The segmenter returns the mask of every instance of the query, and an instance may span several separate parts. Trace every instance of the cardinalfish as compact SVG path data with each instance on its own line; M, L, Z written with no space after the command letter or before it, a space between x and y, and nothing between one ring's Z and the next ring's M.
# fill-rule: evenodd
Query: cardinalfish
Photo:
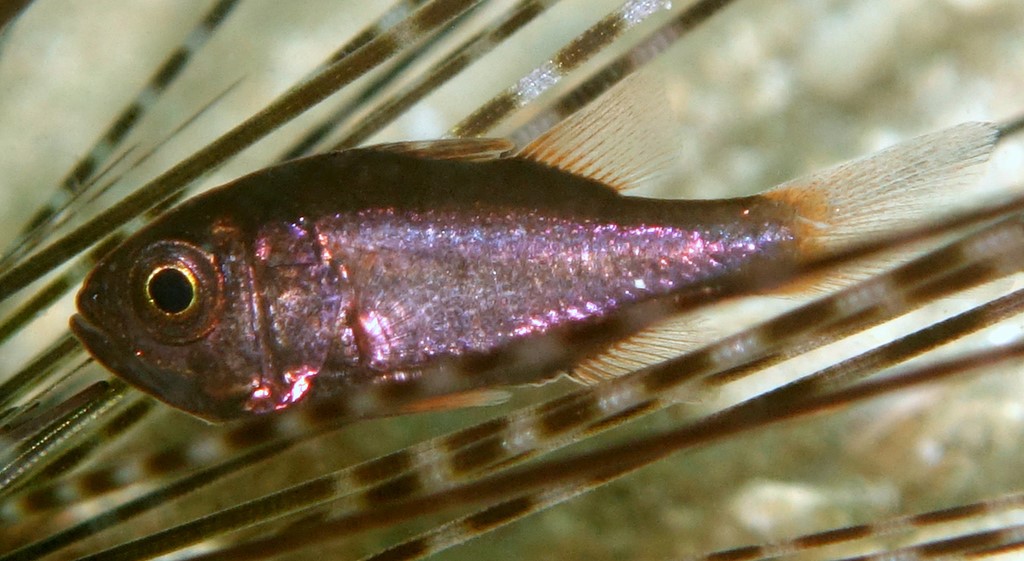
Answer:
M582 113L515 152L509 140L461 139L386 144L301 158L267 168L190 199L134 235L98 263L81 290L71 328L95 357L115 374L172 406L211 421L226 421L319 402L353 418L489 403L503 386L543 383L562 373L588 384L609 373L602 366L623 342L690 305L739 292L738 278L784 278L800 263L875 233L907 227L947 206L989 156L1001 133L993 124L969 123L923 137L752 196L719 200L662 200L621 194L660 167L667 150L646 92L657 91L638 80L613 91Z

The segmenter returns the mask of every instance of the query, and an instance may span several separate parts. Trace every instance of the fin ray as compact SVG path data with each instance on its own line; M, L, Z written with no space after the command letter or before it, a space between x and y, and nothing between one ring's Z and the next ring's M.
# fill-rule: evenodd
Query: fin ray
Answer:
M976 200L968 187L978 180L999 139L999 129L991 123L965 123L935 133L924 135L881 151L781 185L764 193L765 197L783 201L795 207L809 243L804 249L811 253L835 250L871 236L912 228L927 219L935 219L964 208L965 203Z
M713 331L705 330L699 315L688 314L683 316L670 319L646 329L612 345L601 353L583 360L564 375L575 382L587 386L593 385L609 380L655 363L675 358L681 353L692 350L712 340Z
M437 411L445 411L473 407L481 407L498 405L507 401L511 395L507 390L481 389L479 390L472 390L456 393L427 397L410 402L398 408L395 414L399 415L404 414Z
M503 158L515 150L515 144L506 139L494 138L459 138L457 139L448 139L398 142L375 145L367 148L373 150L404 154L425 159L444 160L484 161Z
M588 107L567 119L530 143L517 155L576 175L586 177L621 190L629 189L665 168L667 163L680 149L681 144L675 136L676 127L667 125L672 119L669 111L663 82L642 73L610 90Z

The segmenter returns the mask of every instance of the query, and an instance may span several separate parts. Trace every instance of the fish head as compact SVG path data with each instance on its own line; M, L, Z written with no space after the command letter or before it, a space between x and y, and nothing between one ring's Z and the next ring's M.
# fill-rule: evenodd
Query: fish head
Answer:
M239 254L243 245L239 230L216 220L187 228L175 227L189 214L175 211L136 234L106 256L91 271L77 297L78 313L71 318L71 329L97 361L129 383L176 408L213 422L230 420L247 414L246 402L252 398L253 372L259 372L263 363L251 322L251 283Z

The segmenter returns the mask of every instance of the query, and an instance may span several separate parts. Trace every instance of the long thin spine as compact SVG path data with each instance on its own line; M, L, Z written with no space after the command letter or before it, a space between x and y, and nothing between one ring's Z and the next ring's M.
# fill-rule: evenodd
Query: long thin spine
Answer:
M614 340L628 337L640 329L684 312L698 308L707 301L688 299L678 300L673 294L611 314L587 330L563 336L551 336L543 347L545 353L560 358L571 349L582 348L596 335L597 340ZM475 388L480 372L477 368L466 369L454 368L443 365L425 375L423 384L412 387L402 395L402 399L414 399L430 395L434 388L462 391ZM353 388L343 399L339 399L332 412L339 411L356 418L387 410L397 399L389 393L378 388ZM778 276L759 276L756 281L746 278L723 277L718 284L726 295L734 290L740 294L776 288L792 281L793 277L781 272ZM833 266L860 255L863 250L876 251L888 242L874 239L858 247L847 248L801 266L813 269L820 268L823 262ZM833 311L830 300L816 303L818 307L796 320L780 318L780 332L789 327L784 323L789 321L797 331L818 325L817 316L828 317L833 314L847 315L848 310ZM879 284L861 288L868 293L838 300L838 305L857 304L862 301L873 302L881 293L897 298L903 293L898 287ZM498 351L487 363L503 364L529 349L536 342L526 341ZM692 361L702 369L708 366L721 366L716 355L705 356L693 353ZM935 261L942 262L943 258L962 260L970 259L961 255L963 248L954 246L946 250L952 255L935 257ZM963 220L972 221L982 216L989 216L993 209L983 209L964 215ZM761 343L755 338L731 342L734 348L745 348ZM908 264L898 269L910 271L903 275L908 278L923 271ZM626 388L627 396L642 390L653 391L657 386L640 388ZM917 234L932 235L931 227L923 227ZM921 274L914 282L923 282L929 277ZM895 273L875 277L881 284L886 277ZM631 378L627 376L612 383L609 387ZM997 229L992 235L1011 235ZM914 233L908 233L906 242L913 239ZM901 289L908 290L914 285L908 284ZM1019 203L1015 200L1008 204L1015 206ZM676 385L671 381L665 381L666 385ZM969 248L969 238L963 243ZM991 251L982 245L982 251ZM845 290L836 296L845 296ZM892 293L884 292L891 287ZM956 221L942 226L947 227Z
M110 230L126 223L157 204L181 191L193 180L336 91L406 47L416 42L475 4L473 0L434 0L400 23L350 55L328 67L318 75L285 94L244 123L236 127L191 157L184 160L134 192L118 205L107 210L47 246L46 250L37 253L0 274L0 300L5 299L100 239Z
M70 335L61 338L5 381L0 387L3 392L4 399L0 400L0 405L8 409L4 412L5 421L19 408L24 408L24 403L19 407L14 404L24 399L25 395L43 385L42 381L46 376L55 371L59 371L74 355L74 350L79 347L79 343Z
M852 129L852 124L851 127ZM898 125L893 125L896 126Z
M939 259L944 261L948 260L950 256L948 255L942 254L944 255L940 255ZM372 491L371 494L379 494L380 491ZM727 348L734 345L730 344L725 346ZM813 312L809 315L813 316L815 313L819 313L817 312ZM858 297L853 300L858 301ZM93 523L97 522L94 519Z
M194 561L203 560L262 559L340 538L355 533L455 507L515 497L543 487L614 474L623 469L663 457L679 449L731 435L761 423L774 423L816 413L861 400L955 375L1001 365L1024 356L1024 344L1018 343L993 350L966 355L960 358L917 369L885 380L865 382L822 395L786 403L786 407L768 409L735 407L711 418L698 432L689 426L573 457L567 460L551 461L477 480L442 492L390 503L384 503L372 508L292 529L290 533L256 539L190 558Z
M110 556L155 554L170 546L182 546L181 538L195 539L200 528L205 535L251 523L245 516L246 509L266 515L274 509L298 507L293 496L318 503L334 497L331 512L336 515L431 493L438 494L458 481L452 474L488 472L488 465L510 466L543 450L572 442L579 433L593 427L606 428L672 402L661 396L676 390L681 382L723 371L753 359L803 333L836 326L843 318L866 316L866 312L883 313L903 310L919 286L933 297L936 290L960 290L963 281L948 282L942 275L956 277L958 265L931 278L922 275L907 283L908 271L934 270L932 262L961 263L969 285L1011 271L1021 244L1014 236L1019 228L1012 221L904 266L886 276L873 278L834 296L820 300L675 361L669 366L642 371L525 411L520 415L465 432L475 438L457 435L447 438L450 455L437 455L438 448L429 447L414 456L392 456L373 463L310 482L249 505L242 505L203 520L201 524L190 524L111 550ZM981 279L971 262L983 258L1004 260L1003 267L984 268ZM424 462L415 470L391 477L396 465L406 469L415 461ZM101 527L95 518L80 525L86 528ZM733 380L732 371L720 383ZM788 327L802 324L802 332ZM353 482L359 482L353 494Z
M624 18L622 25L628 27L637 23L649 14L651 7L646 7L639 5L627 4L613 17L606 18L605 23L609 25L615 24L620 19ZM596 51L592 51L591 54Z
M0 503L0 518L12 523L20 522L25 517L52 509L81 503L140 483L164 480L224 461L255 446L268 444L282 452L316 432L318 427L313 423L305 423L298 417L286 419L260 418L234 426L228 431L204 435L182 445L165 447L155 454L138 454L119 458L116 463L95 466L68 478L53 480L44 485L29 488L23 493ZM93 438L109 438L108 431L102 430ZM141 402L152 406L151 399Z
M874 522L830 529L770 543L712 552L687 558L686 561L743 561L779 557L856 540L868 540L894 534L926 530L931 527L974 519L997 516L1024 507L1024 494L1011 494L1005 496L943 509L897 517Z
M563 78L622 34L660 11L670 8L670 3L653 0L629 0L565 46L549 60L539 66L449 130L449 135L455 137L466 137L481 136L514 111L526 105L557 84Z
M99 258L121 239L115 235L93 251L89 256L61 274L34 298L8 317L0 321L0 342L16 331L77 283ZM404 0L395 5L375 22L329 57L329 62L337 62L349 53L353 52L391 27L399 19L421 4L423 0ZM136 229L161 211L164 204L146 213L143 221L126 228L129 232ZM210 14L226 15L226 10L216 10ZM189 59L179 57L183 66ZM211 27L207 30L212 33L215 28ZM441 82L434 82L434 86Z
M323 88L333 82L334 89L352 80L373 65L379 63L401 49L414 43L473 5L473 2L448 2L438 1L424 7L402 22L393 26L383 35L379 35L357 52L363 53L363 59L356 54L343 58L277 101L277 105L264 111L261 118L255 118L222 138L217 148L208 149L199 156L191 159L189 165L181 164L153 182L131 195L127 201L96 218L62 239L81 249L88 238L96 238L109 229L134 219L136 213L145 212L148 206L160 203L162 199L177 195L187 182L200 174L217 159L222 160L281 123L289 117L288 112L282 113L279 108L285 106L290 108L291 116L326 96L334 90ZM37 255L51 260L51 268L79 250L75 249L59 258L61 252L47 251ZM18 269L30 271L29 277L45 272L46 266L32 273L31 258L7 271L11 273ZM263 133L251 134L262 129ZM119 216L112 222L111 216Z
M619 445L580 455L568 461L556 461L488 478L437 494L380 506L372 511L357 512L327 521L322 528L313 528L312 531L332 529L348 532L356 532L398 520L463 503L479 503L490 497L505 497L562 481L572 481L590 477L600 477L630 466L641 465L649 460L677 450L755 426L752 422L770 423L793 418L904 387L933 381L938 378L996 365L1019 358L1024 352L1024 345L1018 342L1004 347L962 356L956 359L928 366L886 379L869 381L818 396L797 397L787 404L792 408L762 407L735 407L712 416L699 426L686 426L625 445ZM295 535L289 544L279 544L283 549L308 545L299 541L305 535Z
M189 31L179 47L173 50L139 93L128 104L108 128L60 183L56 192L29 220L19 235L11 244L0 261L9 265L10 261L35 247L42 235L46 234L45 226L65 210L72 198L94 174L114 153L118 147L155 102L180 74L194 54L199 51L235 8L238 0L218 0L205 14L193 30Z
M500 21L492 23L487 31L474 36L455 49L451 55L425 72L414 82L403 87L401 91L379 106L368 116L360 120L357 127L332 145L332 149L338 150L357 146L407 110L440 85L499 45L505 39L540 15L558 0L523 0L503 15ZM333 115L317 129L334 129L340 115ZM302 147L312 143L313 139L306 139L290 150L289 154L297 154Z
M773 399L776 394L791 394L835 384L840 380L846 383L872 374L1007 319L1024 311L1024 291L1018 291L841 362L757 398L765 401ZM514 500L517 509L503 503L449 523L422 534L367 559L420 559L474 539L498 528L587 492L627 473L588 478L585 482L572 483ZM954 514L974 515L981 511L992 513L1021 506L1024 497L1017 495L958 509L943 518L937 513L923 514L898 520L824 533L820 536L803 537L784 542L744 548L741 556L737 553L710 554L699 559L739 561L748 557L769 557L806 549L812 545L819 547L839 540L876 536L915 524L924 525L945 521ZM730 374L729 381L734 381L765 367L764 363L757 363L757 367ZM644 467L635 465L629 472Z
M104 423L98 432L86 435L80 442L62 449L34 478L44 480L57 478L75 468L90 457L95 451L122 436L151 413L155 405L153 400L143 397L136 397L115 415ZM74 504L80 501L83 495L98 488L104 489L119 486L116 473L109 480L97 477L84 481L81 487L65 486L49 489L51 493L40 493L38 489L28 486L29 490L16 495L17 499L4 501L0 509L0 519L11 521L18 521L37 511L46 510L62 505ZM27 493L33 500L23 501Z
M289 148L285 149L278 161L282 161L306 155L325 136L333 129L337 121L358 111L359 108L402 74L404 69L412 65L421 58L427 49L423 48L405 52L404 58L397 57L388 62L388 66L382 76L375 77L373 83L363 88L332 113L332 117L314 126ZM392 27L421 5L426 0L401 0L390 8L375 21L328 57L322 67L338 62ZM456 25L451 25L429 38L426 42L434 42L452 30ZM461 17L467 16L471 11L466 11Z
M4 34L7 30L9 24L16 19L20 14L31 2L31 0L15 0L4 5L0 10L0 44L5 39Z
M328 66L341 60L387 32L396 24L413 15L427 0L396 0L383 14L331 54L325 62L324 66Z
M113 236L102 243L93 251L76 261L58 276L50 281L30 299L0 320L0 342L4 342L76 285L79 281L104 254L121 240L120 236ZM11 396L7 392L4 396Z
M970 559L984 558L1024 548L1024 525L1010 525L999 529L975 532L926 542L892 550L846 558L846 561L885 561L896 558L911 561Z
M525 144L563 119L573 114L619 82L654 59L690 31L697 28L708 19L730 5L733 0L702 0L693 4L646 36L644 40L588 76L586 80L558 98L550 107L513 131L509 136L519 144ZM494 125L493 118L488 122L481 110L479 123L464 122L468 131L487 131Z
M741 334L726 342L720 348L731 349L726 359L730 361L742 361L741 356L747 352L764 352L759 347L768 341L777 340L780 335L778 328L785 326L793 326L809 316L808 311L814 310L811 314L820 314L820 310L833 308L839 313L839 317L825 317L822 322L826 324L840 320L840 317L855 316L874 306L881 305L885 307L897 305L899 298L891 294L882 297L883 300L872 304L870 297L865 298L871 291L879 295L879 291L868 288L864 293L858 294L859 286L842 295L847 299L839 299L834 303L816 302L805 310L801 309L768 323L768 325L751 330L748 334ZM681 375L689 377L694 373L686 369L676 368L670 378L665 376L670 369L654 369L652 379L658 386ZM600 423L588 416L586 408L578 408L571 413L565 412L553 418L560 419L571 419L574 424ZM927 290L937 290L935 285L956 286L955 281L952 285L947 281L937 281L924 285ZM1012 262L1019 255L1016 251L1012 251L1003 258L1008 261L1005 265L1013 267ZM824 379L833 380L839 375L834 371L826 371L820 376ZM709 359L691 358L684 357L683 362L706 363ZM887 288L894 293L900 291L895 283ZM642 395L645 389L642 385L634 390ZM723 368L723 364L716 364L717 369L713 366L709 370L714 371ZM969 277L972 283L981 281L972 274ZM879 353L890 353L889 349L881 349ZM606 385L612 386L621 381L613 381ZM878 283L879 279L875 278L869 283ZM708 355L713 356L717 353L713 350ZM974 272L969 266L966 271ZM397 500L394 496L387 500ZM711 357L710 361L714 363L715 359ZM965 254L974 253L966 250ZM543 418L541 427L546 422ZM996 233L997 239L1002 237ZM845 372L844 378L850 374ZM629 381L631 377L622 379ZM733 379L731 373L728 379ZM982 240L983 245L988 244ZM750 343L755 341L763 343ZM899 278L898 274L893 278Z
M72 201L69 197L78 195L83 188L85 179L93 177L97 169L116 146L130 131L154 102L188 64L192 56L215 31L235 7L237 0L220 0L204 17L198 28L190 32L183 45L174 51L153 77L150 83L124 111L86 158L79 162L62 183L54 199L32 218L28 228L20 234L24 237L12 243L12 247L28 243L29 239L23 236L46 234L40 228L55 218L55 213L65 210ZM119 236L112 236L91 252L89 256L51 281L50 285L15 313L0 321L0 343L69 289L75 286L89 269L119 241ZM362 32L332 53L325 65L337 62L383 33L422 4L426 0L401 0ZM123 229L130 233L163 211L164 203L148 211L141 222L135 221ZM3 260L13 259L14 255L9 254ZM168 200L173 203L180 194ZM99 195L90 189L90 196ZM31 234L31 230L37 230L37 234Z
M76 419L101 417L125 397L127 386L122 383L95 384L87 390L97 395L89 400L84 406L64 412L38 431L38 438L3 451L0 457L0 495L8 494L26 481L34 472L48 465L42 462L53 459L48 457L67 443L71 439L80 434L82 428L86 423L75 422Z
M869 299L863 299L864 294L858 294L854 291L849 295L849 304L853 303L857 306L870 305L866 303ZM760 337L762 339L777 338L780 334L776 333L777 327L770 324L764 335ZM584 424L592 420L585 414L581 418L571 414L564 414L559 417L565 419L574 419L572 420L583 419ZM852 314L860 313L861 310L852 309L845 305L836 305L837 309L842 309L846 308L846 311ZM752 336L750 337L737 337L734 341L746 340L751 341L760 339L759 337ZM778 325L792 325L793 321L789 319L782 319ZM734 349L742 348L742 346L726 344L722 347ZM683 372L688 375L692 374L684 369L681 371L677 369L675 372ZM803 316L798 313L792 314L794 319ZM737 356L733 355L728 358L731 360L738 360ZM1017 253L1010 253L1010 259L1014 259ZM894 285L889 288L895 292L898 292ZM879 279L872 279L871 283L877 283ZM657 373L657 377L665 378L661 373ZM690 360L692 361L700 363L700 359ZM890 300L888 306L895 303ZM394 497L388 497L389 500L394 500ZM869 288L866 293L873 292ZM612 385L616 382L612 382L607 385ZM949 257L947 254L941 257ZM817 308L818 312L822 308ZM996 235L998 239L1001 236ZM980 242L984 245L986 242ZM752 345L753 348L758 345ZM969 251L966 253L972 253ZM581 413L579 410L577 413Z

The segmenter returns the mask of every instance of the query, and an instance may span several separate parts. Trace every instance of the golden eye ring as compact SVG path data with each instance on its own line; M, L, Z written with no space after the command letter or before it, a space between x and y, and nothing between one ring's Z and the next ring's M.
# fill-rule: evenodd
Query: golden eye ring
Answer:
M145 282L146 299L151 307L161 313L171 316L179 316L187 313L195 307L199 298L199 282L196 276L190 268L182 264L176 263L155 267L148 276Z
M183 344L201 338L214 327L218 320L222 301L223 286L214 256L199 246L183 241L174 240L157 242L141 250L139 259L134 265L128 282L136 317L142 327L157 340L169 344Z

